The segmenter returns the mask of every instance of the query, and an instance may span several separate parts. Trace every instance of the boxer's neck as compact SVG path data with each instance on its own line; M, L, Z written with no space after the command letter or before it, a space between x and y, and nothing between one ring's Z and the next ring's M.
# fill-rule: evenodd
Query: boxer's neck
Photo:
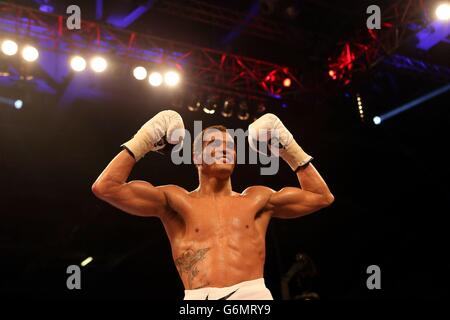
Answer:
M201 174L199 178L199 184L198 191L201 195L210 196L226 196L232 194L232 188L231 181L230 177L223 179L217 177Z

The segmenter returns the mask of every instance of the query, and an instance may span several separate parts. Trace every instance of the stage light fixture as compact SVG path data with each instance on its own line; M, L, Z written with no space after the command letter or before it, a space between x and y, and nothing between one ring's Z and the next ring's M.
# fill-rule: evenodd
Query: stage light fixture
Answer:
M379 116L375 116L373 119L373 121L375 125L379 125L380 124L382 120Z
M70 61L70 65L73 70L77 72L80 72L86 69L87 64L85 59L83 57L79 56L73 56Z
M192 112L194 112L198 111L201 107L202 106L201 101L201 97L199 94L191 93L186 100L187 104L186 105L188 110Z
M163 77L162 77L161 73L157 72L153 72L149 75L149 79L148 80L150 85L156 87L160 86L161 85L163 81Z
M189 102L187 107L189 111L194 112L199 110L201 106L201 102L197 100L198 101L194 100L190 103Z
M285 87L289 87L291 86L291 82L292 83L290 78L285 78L283 81L283 86Z
M207 100L205 105L203 107L203 111L208 114L214 114L218 106L218 100L219 100L218 96L210 96Z
M22 50L22 55L23 59L29 62L33 62L37 60L39 56L39 52L35 47L27 45Z
M14 107L17 109L21 109L23 106L23 101L19 99L14 102Z
M356 95L357 99L357 101L359 112L361 119L364 119L364 114L362 102L361 96L360 96L358 92Z
M438 19L444 21L448 21L450 18L450 4L446 3L442 3L444 4L440 4L436 9L435 13Z
M91 59L90 64L92 70L97 73L100 73L105 71L107 67L107 61L102 57L98 56Z
M328 74L329 74L330 77L334 80L338 79L337 78L337 75L335 70L329 70Z
M137 66L139 67L134 68L133 72L133 76L138 80L143 80L147 78L147 70L143 67L141 66Z
M1 51L6 55L11 56L16 54L18 50L18 46L17 43L11 40L4 40L2 43L1 47Z
M226 118L232 117L234 109L235 105L235 100L232 98L227 98L224 102L223 108L221 112L222 116Z
M265 112L267 109L267 107L265 103L263 102L259 102L257 106L256 112L258 113L256 114L261 114Z
M176 86L180 81L180 76L178 72L174 71L169 71L165 73L164 78L166 85L171 86Z
M93 261L93 257L88 257L79 264L83 267L84 267L88 264Z
M246 101L241 101L239 104L239 109L237 115L238 119L243 120L248 120L250 116L248 105Z

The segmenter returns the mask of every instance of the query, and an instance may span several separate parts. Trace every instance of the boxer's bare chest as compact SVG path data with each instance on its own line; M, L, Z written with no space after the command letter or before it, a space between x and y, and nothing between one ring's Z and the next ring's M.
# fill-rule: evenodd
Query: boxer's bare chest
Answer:
M172 199L171 205L175 212L176 217L173 218L173 235L178 237L182 234L184 239L195 239L198 241L209 239L212 237L219 238L223 238L231 234L253 232L258 231L265 232L266 221L260 218L262 206L260 202L252 198L243 196L236 193L231 196L215 197L199 197L188 195L183 196Z

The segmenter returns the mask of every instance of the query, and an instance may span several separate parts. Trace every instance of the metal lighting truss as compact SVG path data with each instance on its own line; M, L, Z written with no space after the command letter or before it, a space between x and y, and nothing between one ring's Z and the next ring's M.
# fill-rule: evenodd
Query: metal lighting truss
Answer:
M290 68L269 62L224 52L160 38L144 34L114 28L110 26L90 21L82 20L81 29L77 30L69 30L66 26L67 17L45 13L26 7L0 2L0 31L36 41L47 50L53 50L70 54L88 51L108 53L131 61L145 61L175 67L182 72L185 83L201 87L206 90L233 95L257 99L284 98L294 99L301 88L300 83L294 73ZM286 77L291 79L291 86L285 87L281 84Z

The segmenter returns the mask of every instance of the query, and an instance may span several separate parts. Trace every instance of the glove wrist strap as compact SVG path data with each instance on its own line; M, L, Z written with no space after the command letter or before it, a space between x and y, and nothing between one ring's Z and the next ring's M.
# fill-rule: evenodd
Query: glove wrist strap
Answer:
M280 155L282 159L286 161L293 171L295 172L299 169L309 164L313 158L313 157L309 155L299 146L295 140L292 140L288 145L280 149Z

